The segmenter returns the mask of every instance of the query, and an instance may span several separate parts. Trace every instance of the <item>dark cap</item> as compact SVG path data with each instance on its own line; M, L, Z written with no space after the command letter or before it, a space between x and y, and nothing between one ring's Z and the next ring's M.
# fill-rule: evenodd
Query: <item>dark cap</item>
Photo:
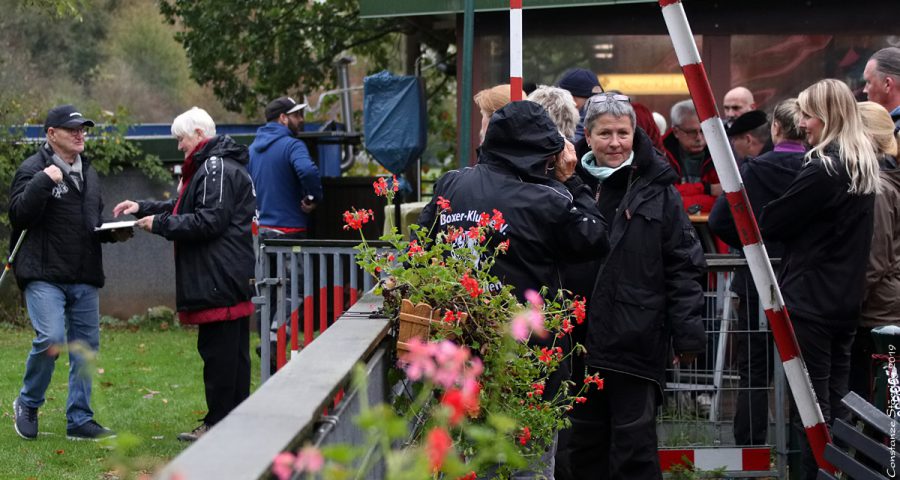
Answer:
M730 137L742 134L753 130L767 123L768 121L766 113L760 110L752 110L741 115L735 119L731 126L727 129L726 133Z
M44 125L45 131L52 127L55 128L73 128L81 126L94 127L96 123L86 118L72 105L67 104L54 107L49 110Z
M603 91L596 74L589 70L581 68L574 68L563 73L557 85L558 87L568 91L574 96L584 98L588 98Z
M290 97L280 97L272 101L266 106L265 113L266 122L270 122L275 120L282 114L290 114L301 110L308 105L305 103L298 103Z

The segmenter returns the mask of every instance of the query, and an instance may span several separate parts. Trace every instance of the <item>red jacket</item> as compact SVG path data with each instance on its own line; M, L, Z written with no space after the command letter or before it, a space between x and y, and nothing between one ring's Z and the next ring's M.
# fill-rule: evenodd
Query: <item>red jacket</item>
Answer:
M689 211L692 206L699 205L701 213L707 213L711 211L715 198L711 193L711 185L720 183L711 157L708 148L704 150L705 158L701 165L701 182L685 183L681 158L678 155L680 151L678 141L671 129L664 136L662 142L665 148L664 152L670 164L682 181L675 185L682 196L685 209Z

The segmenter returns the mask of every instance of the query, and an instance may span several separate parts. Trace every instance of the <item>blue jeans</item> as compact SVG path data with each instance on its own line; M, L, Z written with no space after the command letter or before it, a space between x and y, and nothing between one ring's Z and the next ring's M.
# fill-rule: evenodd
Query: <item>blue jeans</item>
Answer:
M27 359L23 385L19 395L20 402L29 407L37 408L43 405L46 391L50 383L61 347L68 344L70 366L68 398L66 408L67 428L71 429L82 425L93 418L90 402L92 379L85 356L97 351L99 347L99 299L97 287L84 284L67 284L33 281L26 286L25 295L28 311L35 333L31 351Z

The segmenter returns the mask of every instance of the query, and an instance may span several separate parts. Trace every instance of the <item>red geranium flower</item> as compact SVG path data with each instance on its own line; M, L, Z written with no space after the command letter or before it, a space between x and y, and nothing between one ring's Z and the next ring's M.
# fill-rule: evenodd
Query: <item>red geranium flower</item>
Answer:
M442 396L441 403L451 409L451 416L449 420L452 426L458 425L464 415L474 416L478 414L479 408L479 398L480 388L468 389L460 389L454 388L449 390Z
M519 443L523 446L527 444L527 443L531 438L531 432L529 428L530 427L525 426L520 434L518 439Z
M438 196L438 198L436 202L441 211L451 211L451 208L449 200L448 200L442 196Z
M346 224L343 228L347 230L351 229L355 230L359 230L363 224L367 223L375 217L371 209L367 210L366 209L358 210L354 209L351 211L345 211L343 214L343 219Z
M576 323L580 325L583 323L586 317L586 307L585 300L578 297L576 297L572 304L573 310L573 314L575 317Z
M470 277L467 271L460 280L460 282L467 291L472 298L477 298L483 291L479 286L478 281L475 279Z
M426 446L426 450L429 460L430 465L433 471L439 470L442 466L444 460L452 445L452 440L447 431L440 427L436 427L427 433Z

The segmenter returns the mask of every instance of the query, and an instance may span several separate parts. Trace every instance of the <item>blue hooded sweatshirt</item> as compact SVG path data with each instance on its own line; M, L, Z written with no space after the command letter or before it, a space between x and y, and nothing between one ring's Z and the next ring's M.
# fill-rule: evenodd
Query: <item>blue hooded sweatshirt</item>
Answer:
M319 172L312 160L304 142L291 136L290 130L285 126L274 122L270 122L259 128L255 139L250 147L250 159L249 168L256 191L260 225L275 228L308 228L308 215L301 210L301 202L307 195L312 195L317 203L322 201L323 193Z

